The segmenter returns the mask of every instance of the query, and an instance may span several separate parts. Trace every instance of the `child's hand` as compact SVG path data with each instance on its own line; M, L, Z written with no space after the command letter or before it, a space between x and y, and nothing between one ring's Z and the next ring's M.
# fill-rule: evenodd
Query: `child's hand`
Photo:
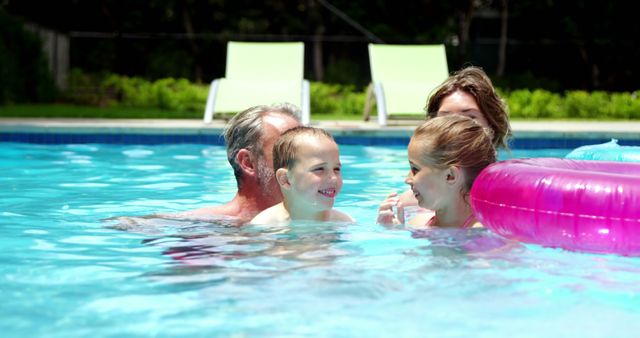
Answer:
M404 208L402 204L399 200L398 194L394 192L388 195L386 199L381 204L379 208L377 222L378 224L387 225L401 225L405 223ZM396 215L393 209L394 205L396 207L397 213Z

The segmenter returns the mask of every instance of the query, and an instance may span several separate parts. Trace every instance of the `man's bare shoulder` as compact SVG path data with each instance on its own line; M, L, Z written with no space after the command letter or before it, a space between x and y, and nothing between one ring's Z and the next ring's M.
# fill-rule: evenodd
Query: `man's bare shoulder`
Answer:
M206 207L192 210L172 213L159 213L140 216L118 216L106 219L107 227L115 229L133 232L150 233L162 233L168 228L192 227L195 223L206 223L230 226L241 226L249 220L242 217L228 203L222 205Z
M210 206L197 209L168 214L164 214L167 216L179 218L193 218L215 216L222 216L233 217L237 216L237 212L233 207L228 204L222 204L224 205Z
M204 214L197 216L190 217L178 214L151 214L142 216L121 216L113 217L103 220L106 228L138 233L147 234L187 233L191 232L206 231L212 226L219 227L238 227L244 224L238 218L221 215L212 215Z

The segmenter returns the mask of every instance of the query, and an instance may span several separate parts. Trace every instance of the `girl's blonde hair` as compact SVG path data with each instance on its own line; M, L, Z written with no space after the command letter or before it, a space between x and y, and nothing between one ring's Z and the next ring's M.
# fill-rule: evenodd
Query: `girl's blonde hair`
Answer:
M441 117L435 117L426 121L416 129L412 137L412 142L416 142L421 145L422 153L421 159L425 164L441 169L456 167L463 170L466 179L463 192L468 194L475 179L482 170L490 164L495 162L497 154L491 138L491 133L470 118L460 115L449 115Z

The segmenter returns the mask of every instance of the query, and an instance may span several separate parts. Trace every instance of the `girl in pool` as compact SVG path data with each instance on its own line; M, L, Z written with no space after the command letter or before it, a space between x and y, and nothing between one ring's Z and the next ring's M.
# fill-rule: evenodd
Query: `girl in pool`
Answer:
M276 178L283 196L283 202L265 210L252 219L251 224L271 224L286 223L293 220L302 220L352 222L352 218L348 215L333 209L334 202L342 187L341 166L338 147L331 134L322 129L310 127L297 127L284 132L273 147L273 160Z
M429 119L415 130L408 147L408 155L410 170L405 181L409 186L420 207L434 211L419 214L407 223L413 227L454 227L463 228L481 225L475 219L468 198L473 182L482 169L496 161L496 153L492 140L491 132L470 118L457 114ZM400 207L397 214L392 210L398 199L391 194L379 208L378 223L386 225L405 224L404 214Z

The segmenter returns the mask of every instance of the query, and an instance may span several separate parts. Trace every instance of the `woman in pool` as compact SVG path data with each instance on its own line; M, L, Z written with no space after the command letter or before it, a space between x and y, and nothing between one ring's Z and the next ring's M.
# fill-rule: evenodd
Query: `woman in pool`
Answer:
M430 213L422 213L411 219L408 223L414 227L431 227L464 228L481 225L475 220L468 198L473 182L482 169L496 161L496 152L492 140L492 132L467 117L456 114L429 119L415 130L408 147L408 155L410 170L405 181L411 188L411 192L422 208L434 211ZM378 223L388 225L401 224L405 222L403 213L394 214L395 197L391 196L379 207Z
M492 133L491 138L494 147L508 149L508 140L512 133L510 125L506 106L495 90L490 79L482 69L477 67L467 67L453 74L441 84L430 98L425 108L428 119L440 116L457 115L467 116L486 128ZM404 213L404 208L417 206L418 202L411 191L407 191L399 196L396 192L390 194L380 207L385 209L389 202L397 206L398 213ZM417 213L425 212L425 210L413 210Z
M427 118L457 114L466 116L474 120L482 126L492 131L492 142L496 148L503 148L508 149L508 138L512 135L506 106L494 88L491 81L482 69L477 67L467 67L453 74L439 86L435 93L431 96L425 109L427 113Z

